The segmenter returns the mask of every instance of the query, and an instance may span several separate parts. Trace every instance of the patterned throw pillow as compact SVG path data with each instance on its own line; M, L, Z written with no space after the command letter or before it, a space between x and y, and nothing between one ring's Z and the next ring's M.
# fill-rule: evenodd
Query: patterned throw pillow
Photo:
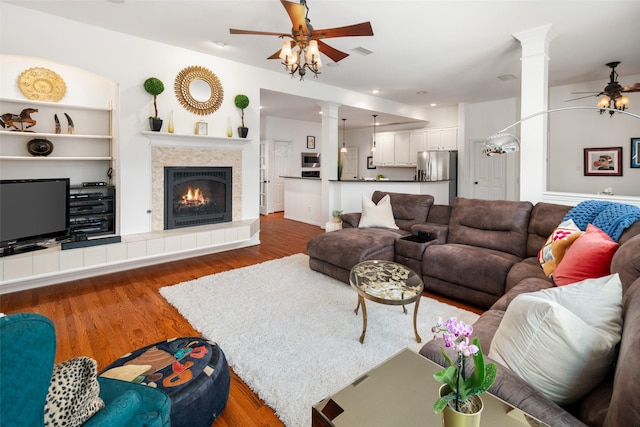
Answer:
M538 259L546 275L550 277L558 265L573 242L583 233L576 225L572 219L568 219L560 224L558 226L549 237L544 245L538 254Z
M99 396L99 385L97 381L97 362L93 359L86 357L77 357L58 364L54 368L46 400L44 418L45 426L58 426L73 427L82 425L97 412L104 407L104 403Z

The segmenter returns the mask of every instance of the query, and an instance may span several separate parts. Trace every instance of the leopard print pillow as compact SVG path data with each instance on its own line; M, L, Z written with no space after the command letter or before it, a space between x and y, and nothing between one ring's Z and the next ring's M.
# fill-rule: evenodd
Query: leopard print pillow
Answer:
M45 425L55 427L59 426L70 427L80 426L98 411L104 407L104 403L99 396L99 385L97 381L97 362L93 359L86 357L77 357L58 364L54 368L46 400L44 417Z

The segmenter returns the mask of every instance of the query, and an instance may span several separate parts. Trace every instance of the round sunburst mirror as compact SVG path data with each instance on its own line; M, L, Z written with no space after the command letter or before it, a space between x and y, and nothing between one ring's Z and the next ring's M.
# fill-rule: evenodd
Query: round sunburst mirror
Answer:
M187 110L200 115L207 115L216 111L221 105L224 95L222 86L217 76L212 72L204 67L196 66L190 66L180 71L175 80L175 92L177 97L180 102Z

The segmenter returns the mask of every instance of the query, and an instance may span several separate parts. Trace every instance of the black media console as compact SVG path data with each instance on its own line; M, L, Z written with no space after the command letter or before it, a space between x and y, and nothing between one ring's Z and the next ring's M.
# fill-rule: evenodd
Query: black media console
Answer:
M70 224L71 240L78 236L97 236L115 233L115 214L116 210L115 201L115 187L111 185L90 186L82 185L71 185L70 190Z

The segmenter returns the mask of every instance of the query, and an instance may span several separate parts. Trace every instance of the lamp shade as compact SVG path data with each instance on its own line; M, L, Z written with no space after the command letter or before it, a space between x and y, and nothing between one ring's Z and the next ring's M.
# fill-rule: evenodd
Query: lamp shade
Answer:
M279 58L285 61L286 62L292 56L291 41L285 39L282 43L282 47L279 56Z
M487 138L482 148L484 155L488 157L491 156L501 154L505 154L519 151L520 147L518 139L513 135L506 133L498 133Z

